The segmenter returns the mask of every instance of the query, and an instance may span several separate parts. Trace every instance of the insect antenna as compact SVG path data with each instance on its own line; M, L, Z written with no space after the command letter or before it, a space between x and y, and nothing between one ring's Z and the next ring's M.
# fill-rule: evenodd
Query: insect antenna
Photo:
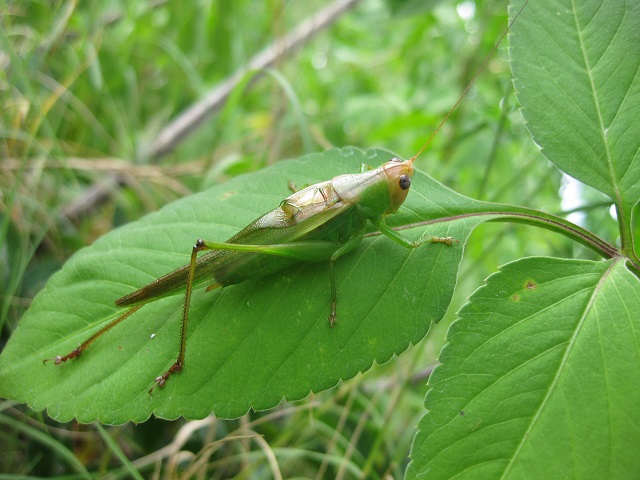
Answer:
M527 4L529 0L526 0L522 6L507 27L498 41L489 54L485 59L456 102L438 126L425 143L420 149L410 160L413 163L418 156L423 152L443 126L460 103L468 91L474 83L503 40L508 33L520 14Z

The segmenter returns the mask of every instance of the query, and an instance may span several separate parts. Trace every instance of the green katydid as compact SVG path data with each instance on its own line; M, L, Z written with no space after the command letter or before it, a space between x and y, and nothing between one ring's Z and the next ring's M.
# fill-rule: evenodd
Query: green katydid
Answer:
M329 325L333 326L337 319L337 289L333 263L361 243L368 222L372 223L380 232L398 244L408 248L415 248L426 243L440 243L450 246L457 241L449 237L426 237L411 241L387 225L385 217L396 212L404 202L410 188L414 161L426 148L460 102L517 17L512 22L453 107L417 154L405 162L395 157L377 168L355 174L341 175L327 181L308 186L284 199L278 207L258 218L225 242L214 242L198 239L193 247L189 263L157 279L151 283L115 301L116 306L130 308L93 334L68 354L43 360L60 364L81 355L95 340L142 308L147 303L185 291L179 349L176 360L167 371L156 377L150 392L157 386L164 387L168 378L184 369L190 304L193 288L209 282L206 291L239 283L245 280L259 278L282 270L297 262L329 262L330 304Z
M192 249L191 260L188 264L117 300L116 305L130 309L95 333L69 354L49 359L59 364L82 354L93 341L140 309L146 303L186 290L185 294L179 351L175 363L165 372L155 379L155 385L162 387L170 375L181 371L184 367L190 302L193 288L208 282L207 291L267 275L281 270L296 262L328 262L330 279L330 307L329 322L332 327L336 321L337 292L334 265L336 260L359 245L363 238L368 220L385 235L402 246L413 248L427 242L438 242L452 245L452 238L427 237L412 242L385 224L384 217L397 211L404 201L409 191L415 158L405 161L394 158L376 169L335 177L331 180L308 186L284 199L277 208L260 217L224 243L214 242L198 239ZM198 256L205 249L209 252Z

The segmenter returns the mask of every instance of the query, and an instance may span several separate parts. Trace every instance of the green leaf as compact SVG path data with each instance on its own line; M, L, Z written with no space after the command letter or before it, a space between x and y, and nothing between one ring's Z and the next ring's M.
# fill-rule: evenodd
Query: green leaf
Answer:
M386 0L387 8L395 15L419 15L430 12L444 0Z
M528 2L510 34L510 54L517 96L523 107L522 112L534 139L546 157L568 174L608 195L620 207L624 205L633 206L640 198L640 118L638 107L640 92L640 3L635 1L615 0L604 3L595 1L576 2L568 0L537 0Z
M430 478L636 478L640 473L640 458L633 453L640 442L640 418L634 414L640 401L640 315L640 284L638 278L628 271L622 259L598 262L544 258L527 258L510 263L488 279L486 285L475 292L448 333L449 344L441 352L441 364L433 373L426 402L429 412L420 422L407 477L415 478L428 472Z
M455 237L461 244L450 247L440 244L408 250L377 234L365 239L364 244L336 264L338 287L338 325L329 329L329 278L326 264L302 264L266 278L234 285L215 292L194 291L189 327L185 369L151 396L147 392L154 380L176 360L183 296L165 297L146 306L92 344L82 356L59 366L41 360L68 352L120 313L113 301L188 262L191 246L199 236L214 241L225 240L262 213L277 206L288 193L287 182L316 183L336 175L357 171L362 163L377 165L389 159L389 152L341 149L286 162L173 203L158 212L108 234L71 258L36 298L0 357L0 396L26 402L36 410L47 409L53 419L108 422L143 421L153 413L162 418L201 418L213 412L220 417L238 417L251 408L258 410L275 406L284 398L297 399L332 386L370 368L373 362L385 362L424 338L431 323L443 317L452 296L464 241L476 225L496 215L457 217L457 213L480 208L483 204L458 195L418 171L414 176L413 187L402 211L390 218L395 226L449 216L454 218L451 223L414 226L402 232L412 239L424 233Z
M425 402L428 412L419 423L419 432L414 441L407 477L461 478L638 478L640 467L634 448L640 440L640 417L636 414L640 393L634 386L640 379L640 287L630 217L640 193L638 157L640 146L640 121L638 115L640 51L637 32L640 27L640 6L622 1L606 2L552 2L544 0L527 3L511 33L511 60L522 111L535 141L550 160L569 174L609 195L617 205L622 241L620 252L590 234L579 234L584 244L596 247L608 260L603 262L534 258L513 262L494 275L472 297L450 329L447 344L440 355L441 365L433 373ZM523 2L511 10L517 12Z

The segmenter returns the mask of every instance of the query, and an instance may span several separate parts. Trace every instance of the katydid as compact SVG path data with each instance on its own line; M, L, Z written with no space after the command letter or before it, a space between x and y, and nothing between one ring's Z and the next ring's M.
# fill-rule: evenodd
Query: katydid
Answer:
M142 308L145 304L170 295L185 292L178 354L176 360L167 371L156 377L149 394L158 386L164 387L168 378L184 369L190 304L193 288L208 283L207 291L266 276L282 270L297 262L328 262L330 293L329 325L333 327L337 320L337 289L334 268L335 261L362 243L366 227L369 222L389 239L406 248L415 248L426 243L441 243L450 246L457 241L450 237L423 237L413 242L386 225L385 217L396 212L406 199L410 187L414 161L426 148L460 102L500 43L527 2L522 7L458 100L416 155L405 161L394 158L377 168L355 174L341 175L327 181L308 186L284 199L278 207L258 218L225 242L214 242L198 239L192 249L190 262L143 287L114 301L118 307L129 307L127 311L101 328L68 354L43 360L60 364L81 355L95 340Z
M190 263L115 301L118 307L131 307L127 311L95 333L69 354L51 359L57 364L79 356L100 336L130 316L145 304L166 296L185 291L179 351L175 363L165 372L155 379L155 386L163 387L170 375L181 371L184 367L190 302L193 288L209 282L207 291L261 277L284 269L296 262L329 262L330 304L329 324L333 326L336 322L337 291L334 264L340 257L357 247L363 239L367 222L371 222L383 234L404 247L413 248L427 242L437 242L451 245L454 240L449 237L425 237L412 242L389 227L385 221L385 216L396 212L405 200L411 184L414 158L406 161L394 158L377 168L356 174L340 175L328 181L308 186L284 199L278 207L255 220L233 237L222 243L198 239L192 249ZM207 251L204 255L198 256L198 252Z

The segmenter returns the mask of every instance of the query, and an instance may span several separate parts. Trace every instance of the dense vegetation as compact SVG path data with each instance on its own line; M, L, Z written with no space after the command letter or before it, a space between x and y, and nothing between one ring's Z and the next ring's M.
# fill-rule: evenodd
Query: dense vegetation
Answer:
M221 108L166 154L160 149L171 121L247 63L260 49L313 14L312 5L295 3L201 2L184 5L168 2L118 2L49 4L36 2L4 3L0 37L3 52L1 217L2 347L6 343L36 293L75 251L94 242L98 237L182 197L190 197L176 208L196 211L198 201L188 195L214 187L217 194L245 187L250 195L269 193L284 198L289 175L315 181L331 177L340 163L339 150L324 156L334 167L303 170L305 160L287 164L287 159L336 147L382 148L407 158L417 152L462 92L507 26L506 5L493 2L436 3L427 9L422 2L362 2L295 53L282 57L263 75L246 74ZM477 222L466 244L458 279L440 278L456 291L451 305L437 305L445 316L422 342L383 365L357 364L353 369L368 371L335 388L265 412L250 412L236 420L165 421L153 418L141 424L110 427L58 423L21 405L4 402L0 421L10 427L2 432L1 471L36 475L68 472L124 475L161 469L165 474L205 472L227 478L243 470L242 476L361 477L403 476L419 419L423 416L427 380L444 343L446 330L467 298L498 266L527 255L575 259L546 276L580 275L581 260L598 260L597 253L547 230L515 225ZM579 185L579 205L568 205L560 172L544 159L531 140L515 100L504 44L416 166L455 191L479 200L531 207L561 215L580 205L580 224L614 245L620 232L610 213L611 200L591 188ZM167 253L185 261L195 237L217 235L204 221L166 241L169 246L184 242L185 249ZM490 303L505 279L496 276L475 298ZM235 294L250 304L255 283ZM109 260L94 264L99 275L110 268ZM325 270L311 266L320 278L318 288L326 283ZM305 300L303 293L284 300L292 305ZM463 317L474 318L474 303L464 308ZM363 282L353 291L365 296L370 286ZM520 273L520 263L503 271L510 276ZM274 170L242 177L278 162ZM427 178L417 196L428 198ZM78 298L78 310L96 298ZM104 452L94 446L97 440L108 447ZM461 200L461 208L481 208ZM112 417L110 422L121 423L127 418ZM230 408L227 416L244 413ZM146 263L163 262L150 256Z

